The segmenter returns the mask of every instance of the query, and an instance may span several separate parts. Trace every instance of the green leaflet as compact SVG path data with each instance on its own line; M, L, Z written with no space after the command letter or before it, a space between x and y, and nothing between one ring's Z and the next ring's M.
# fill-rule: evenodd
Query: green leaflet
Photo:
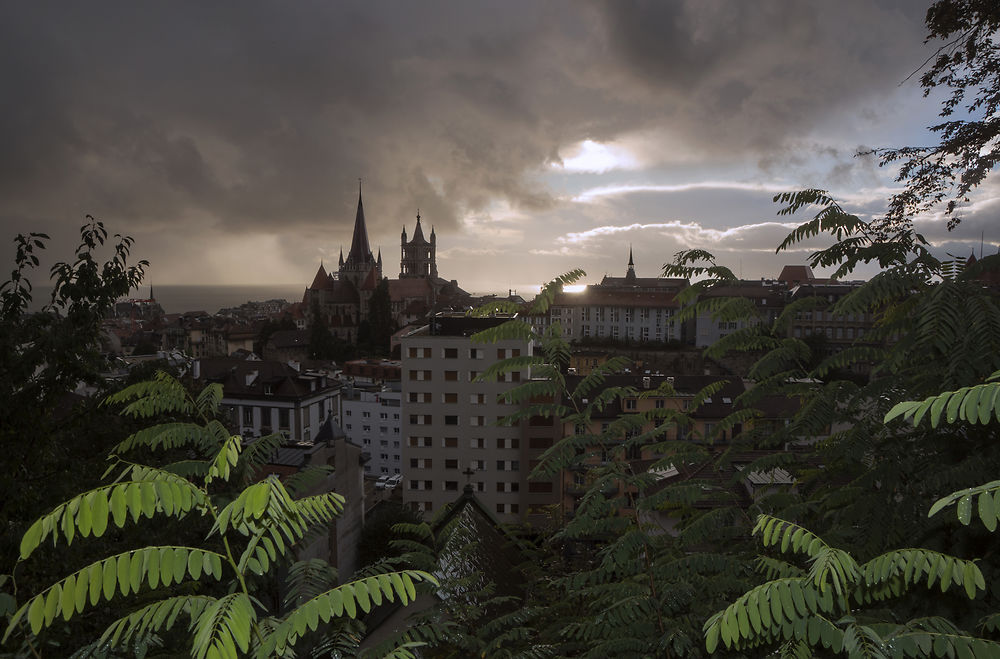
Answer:
M960 522L964 525L969 525L971 518L971 495L966 494L959 499L957 509L957 516Z
M992 494L988 492L981 492L978 498L978 511L980 519L989 531L995 531L997 526L997 515Z

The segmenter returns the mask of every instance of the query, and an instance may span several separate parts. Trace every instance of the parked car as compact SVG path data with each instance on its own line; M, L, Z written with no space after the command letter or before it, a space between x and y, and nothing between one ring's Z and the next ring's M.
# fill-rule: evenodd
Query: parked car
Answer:
M375 489L386 489L388 482L391 477L390 475L386 474L379 477L375 484Z
M401 484L402 480L402 474L394 474L388 478L385 485L385 489L392 489Z

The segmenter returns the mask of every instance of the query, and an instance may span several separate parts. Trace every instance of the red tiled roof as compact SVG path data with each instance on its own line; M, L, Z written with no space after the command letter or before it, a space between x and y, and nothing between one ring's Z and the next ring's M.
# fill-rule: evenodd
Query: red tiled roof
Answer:
M430 295L431 289L430 282L425 278L415 278L411 279L403 279L389 280L389 290L391 302L401 302L409 298L413 298L418 297L422 298Z
M331 281L322 264L321 264L316 274L312 283L309 288L316 290L329 290L331 286Z
M782 270L777 279L790 285L793 285L815 280L812 270L808 265L785 265Z

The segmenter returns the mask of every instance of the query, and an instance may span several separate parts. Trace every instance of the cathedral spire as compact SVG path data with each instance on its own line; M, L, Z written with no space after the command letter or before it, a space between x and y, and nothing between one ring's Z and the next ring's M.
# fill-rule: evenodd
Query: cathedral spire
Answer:
M339 263L339 267L343 267L344 263L343 247L341 244L340 250Z
M373 260L369 243L365 220L362 197L361 182L359 178L359 196L355 223L351 246L347 259L348 264L359 266L366 263L370 263Z
M626 283L635 283L636 279L636 276L634 268L634 263L632 250L632 246L630 244L629 254L629 258L627 270L625 278Z
M421 217L418 209L416 217L416 227L414 232L413 241L415 243L421 243L426 242L423 233L421 225Z

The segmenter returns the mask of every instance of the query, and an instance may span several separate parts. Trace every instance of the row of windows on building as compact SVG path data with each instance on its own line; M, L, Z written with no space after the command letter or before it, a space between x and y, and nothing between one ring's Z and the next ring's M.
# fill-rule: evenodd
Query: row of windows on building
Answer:
M623 337L620 326L615 325L610 328L608 335L611 339L624 338L633 338L630 331L625 331ZM649 327L642 326L636 334L636 338L642 341L650 341L650 335ZM602 325L597 325L593 334L596 338L603 338L605 335L605 327ZM653 336L654 340L663 340L663 327L658 325L655 329ZM584 337L591 337L591 325L581 325L581 335ZM674 322L670 321L669 328L674 329Z
M839 326L835 327L805 327L795 326L793 329L793 337L798 338L811 335L824 335L830 339L848 339L863 338L865 335L865 328L861 327L856 328Z
M519 504L515 503L497 503L495 509L498 514L519 514ZM429 512L434 509L433 502L429 501L414 501L409 504L412 509L418 512ZM542 514L544 511L544 507L532 507L529 507L529 514Z
M495 460L496 470L502 472L516 472L520 470L520 462L517 460ZM412 469L433 469L434 459L430 458L410 458L409 464ZM487 460L467 460L467 467L475 471L487 471ZM458 470L460 466L458 458L448 458L443 461L445 470Z
M669 319L673 314L673 310L660 308L656 309L628 307L624 308L618 307L593 307L587 306L578 309L578 316L582 321L587 322L593 320L597 322L607 322L609 318L612 323L622 322L623 317L625 323L631 323L636 321L645 322L652 320L659 322ZM564 316L572 318L574 314L574 309L566 308L552 308L551 316L558 318Z
M371 411L362 411L362 418L371 418ZM379 418L384 420L388 419L388 413L384 412L379 412ZM352 410L346 409L344 412L345 417L352 416ZM400 417L399 413L393 413L391 417L397 421Z
M432 425L434 421L433 415L427 414L409 414L409 425ZM493 424L493 420L489 420L484 416L468 416L467 425L473 427L481 427ZM444 425L455 426L460 425L460 419L459 415L443 415ZM496 425L500 426L505 425L506 416L496 416L495 421Z
M410 347L408 350L408 357L412 359L429 359L433 357L433 349L429 347ZM519 357L521 353L520 348L497 348L496 353L497 359L505 359L513 357ZM443 359L459 359L460 348L446 348L440 348L440 357ZM485 355L486 349L482 348L468 348L466 354L463 348L461 352L468 355L468 359L483 359Z
M550 494L553 490L553 482L542 481L538 482L528 481L528 492L536 494ZM409 479L408 488L412 491L431 491L435 488L434 481L429 480ZM520 485L519 481L499 481L495 483L496 493L518 493ZM460 483L456 480L446 480L440 482L442 491L458 491ZM485 484L481 481L475 484L474 488L481 492L485 491Z
M429 370L413 369L408 370L408 379L411 381L433 381L433 371ZM503 374L498 374L497 381L506 382L520 382L521 376L520 371L511 371ZM462 372L455 370L446 370L442 372L444 381L459 381L462 377ZM467 382L473 382L482 373L479 371L471 370L467 372Z
M487 397L487 395L482 393L473 393L468 395L467 401L473 405L483 405L497 403L504 404L503 399L495 400L493 396ZM408 403L430 403L434 402L432 393L428 392L408 392ZM445 404L457 404L460 399L460 394L456 392L446 392L441 394L441 402Z
M372 445L372 440L368 438L363 438L363 445L367 447ZM380 447L385 448L389 448L389 442L386 440L380 440ZM392 447L396 449L400 449L400 442L397 440L392 442Z
M805 311L797 312L795 316L797 320L833 321L844 322L870 322L873 316L869 313L861 313L835 314L829 311L818 310L816 311Z
M255 423L255 411L259 410L262 425L269 426L273 423L273 410L277 410L277 428L289 430L290 426L292 408L280 407L276 408L261 406L242 405L242 426L253 426ZM319 412L319 419L325 418L326 412L326 401L321 401L317 403ZM306 406L302 408L302 414L304 425L308 425L309 413L310 406Z
M412 448L430 448L434 446L434 438L427 436L423 437L412 436L408 437L408 446ZM493 440L496 449L518 449L520 445L520 438L498 438ZM534 437L529 439L530 448L543 450L552 446L553 441L551 437ZM480 437L468 439L468 446L472 449L488 449L488 439ZM443 448L459 448L460 442L459 437L442 437L439 444Z
M389 426L379 426L379 435L385 435L389 434ZM363 433L372 433L372 426L367 424L362 424L361 428ZM353 424L348 423L344 425L344 430L351 431L353 428ZM400 435L400 430L397 426L392 429L392 434Z

